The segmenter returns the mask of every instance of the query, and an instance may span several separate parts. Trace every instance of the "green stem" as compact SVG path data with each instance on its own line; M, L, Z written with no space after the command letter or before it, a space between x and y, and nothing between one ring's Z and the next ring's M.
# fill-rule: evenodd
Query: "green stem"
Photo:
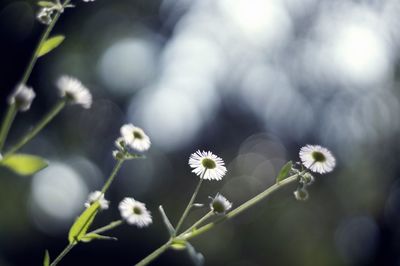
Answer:
M62 110L66 103L66 99L62 99L44 116L32 130L31 130L16 144L3 156L6 157L13 154L35 137L58 113Z
M165 243L165 244L161 246L146 257L134 266L144 266L148 264L159 256L167 250L170 246L172 242L171 240Z
M188 240L192 238L208 231L214 227L218 224L224 221L232 218L254 205L274 192L285 186L294 182L298 180L299 175L305 172L304 171L299 174L293 175L273 185L261 193L244 203L230 212L220 219L216 221L207 224L195 230L184 235L184 240Z
M3 121L0 133L0 153L3 147L9 131L13 121L15 117L17 112L17 108L15 103L9 105L6 115Z
M200 188L203 181L203 178L206 172L207 171L204 171L194 192L188 204L179 221L175 229L175 235L177 234L184 220L187 216L189 212L193 205L195 199L198 193Z
M64 249L50 265L51 266L55 266L62 260L64 256L68 254L75 245L74 243L72 244L67 245Z
M35 49L33 54L27 67L23 75L23 77L21 81L22 84L26 84L28 80L38 58L39 53L40 49L43 44L47 39L55 25L61 14L60 12L56 12L56 13L50 24L49 24L44 32L43 32L39 42ZM63 5L65 7L70 1L71 0L67 0Z
M98 234L104 232L105 232L112 229L117 227L123 224L125 222L122 220L118 220L113 222L105 226L99 228L88 233L86 234Z
M113 181L115 177L122 165L124 161L124 159L119 159L121 160L117 160L117 164L115 165L113 170L108 179L101 190L102 194L106 194L105 193L108 189Z
M211 216L215 214L214 213L213 211L210 211L190 227L178 236L178 238L195 229L200 225L206 220L211 217Z

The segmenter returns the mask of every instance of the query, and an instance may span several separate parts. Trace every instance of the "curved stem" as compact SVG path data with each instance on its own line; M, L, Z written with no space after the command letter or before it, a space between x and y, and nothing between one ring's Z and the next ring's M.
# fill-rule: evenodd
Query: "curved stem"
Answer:
M51 266L55 266L62 260L64 256L68 254L75 245L76 244L70 244L68 245L64 248L64 249L50 265Z
M105 193L108 189L115 178L115 177L122 165L124 161L124 159L120 159L122 160L118 160L116 165L115 165L113 170L108 179L101 190L102 194L106 194Z
M205 170L200 178L199 183L198 183L196 188L188 204L179 221L175 229L175 235L177 234L184 220L187 216L189 212L193 205L195 199L198 193L200 188L203 181L204 174L207 172Z
M257 203L279 189L298 180L299 175L303 174L305 171L301 172L301 173L293 175L273 185L264 191L254 197L233 210L220 219L213 222L207 224L191 232L190 232L183 236L186 241L192 238L208 231L214 227L218 224L224 221L232 218L236 216Z
M118 220L113 222L105 226L99 228L88 233L86 234L98 234L104 232L105 232L112 229L117 227L123 224L125 222L122 220Z
M35 127L31 130L16 144L3 156L6 157L16 152L17 151L35 137L52 119L62 110L66 103L66 99L62 99L42 118Z
M171 240L165 243L165 244L161 246L146 257L139 262L140 263L135 264L135 266L144 266L150 263L151 262L167 250L170 246L172 242Z
M15 103L9 105L6 115L3 121L0 133L0 153L3 147L9 131L13 121L17 113L17 108Z

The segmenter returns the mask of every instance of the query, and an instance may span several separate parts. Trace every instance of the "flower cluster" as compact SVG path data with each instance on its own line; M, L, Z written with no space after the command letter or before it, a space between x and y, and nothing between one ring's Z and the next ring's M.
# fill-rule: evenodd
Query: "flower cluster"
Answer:
M327 149L318 145L306 145L300 149L299 156L301 160L302 165L312 172L323 174L331 172L334 168L337 162L331 152ZM300 176L300 180L299 185L297 189L294 193L295 198L302 201L307 200L309 196L307 189L314 181L314 177L311 173L295 169L291 169Z
M150 138L146 134L141 128L137 127L132 124L126 124L121 127L120 132L121 136L115 141L115 145L118 149L113 151L113 156L117 159L124 159L135 158L135 156L131 154L131 150L136 151L142 152L147 150L150 148L151 144Z

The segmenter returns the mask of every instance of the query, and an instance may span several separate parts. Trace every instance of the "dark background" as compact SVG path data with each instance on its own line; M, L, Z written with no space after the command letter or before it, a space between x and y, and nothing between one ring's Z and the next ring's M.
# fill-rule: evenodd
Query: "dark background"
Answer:
M77 246L59 265L132 265L163 243L168 237L157 209L161 203L173 223L177 222L197 182L187 163L189 155L198 149L210 150L225 160L229 172L221 182L205 182L197 201L208 204L208 197L220 192L237 206L273 183L275 175L287 160L298 160L298 151L304 144L320 144L332 150L337 159L337 167L333 173L317 177L307 202L297 202L292 195L295 185L281 190L240 216L193 240L192 244L203 254L208 265L400 265L400 191L398 157L400 120L399 77L399 1L324 1L310 0L299 2L292 0L210 1L173 0L153 1L115 1L98 0L89 4L75 0L76 8L64 11L52 34L66 34L66 39L59 48L39 59L28 83L36 92L37 96L29 112L18 114L6 144L8 148L45 114L57 100L56 79L63 74L75 76L91 90L95 102L90 110L70 105L36 138L23 148L23 152L41 155L50 161L51 166L31 177L17 176L4 169L0 169L0 265L40 265L46 248L53 259L66 245L68 228L79 213L89 192L100 188L115 164L111 154L121 124L129 122L145 129L153 143L146 160L127 161L106 197L111 201L110 209L100 214L93 227L101 226L119 218L118 203L123 197L130 196L145 203L152 213L154 224L144 230L126 225L108 233L119 238L118 242L100 241ZM1 98L0 113L3 117L7 105L6 98L18 83L44 27L35 20L35 1L0 1L1 64L0 87ZM153 265L192 265L184 251L167 251ZM189 219L201 216L205 210L196 210Z

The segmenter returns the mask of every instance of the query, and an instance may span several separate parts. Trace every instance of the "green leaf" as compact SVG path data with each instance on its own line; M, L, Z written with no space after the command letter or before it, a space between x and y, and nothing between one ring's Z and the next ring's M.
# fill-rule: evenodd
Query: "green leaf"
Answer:
M93 221L97 213L98 213L100 204L99 201L96 201L79 216L71 227L69 231L68 239L70 244L72 244L80 241L85 237L86 233Z
M37 4L41 7L52 7L56 4L50 1L39 1Z
M177 250L181 250L186 249L187 241L182 239L175 239L172 241L171 248Z
M159 207L159 210L161 214L163 221L170 235L170 236L174 236L175 232L175 228L173 227L166 214L161 204Z
M291 169L292 169L292 161L290 161L286 163L281 169L276 179L276 182L279 182L287 178Z
M50 258L48 250L46 250L45 253L43 264L43 266L49 266L50 262Z
M90 234L86 234L83 238L82 236L81 241L87 243L93 240L118 240L117 238L108 236L104 236L99 234L92 233L88 233Z
M61 35L57 35L46 40L41 46L38 52L37 56L40 57L48 53L57 47L64 41L65 37L66 36Z
M8 156L0 162L0 165L5 167L20 175L31 175L39 171L48 166L48 162L44 159L40 157L32 155L26 154L15 154Z

